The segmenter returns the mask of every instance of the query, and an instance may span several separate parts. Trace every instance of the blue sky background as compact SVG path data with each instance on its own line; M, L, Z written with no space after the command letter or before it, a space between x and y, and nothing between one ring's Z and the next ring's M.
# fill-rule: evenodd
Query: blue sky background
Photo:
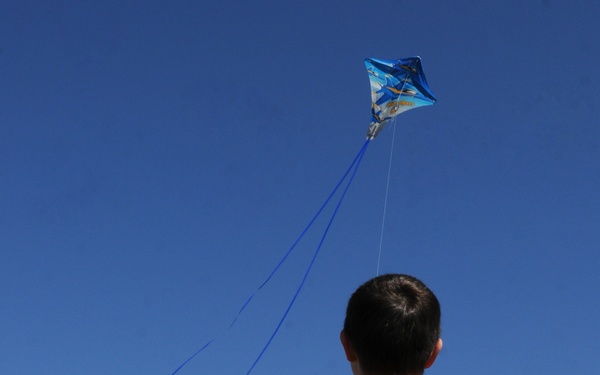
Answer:
M380 272L410 273L425 281L442 301L444 350L428 374L532 374L596 373L600 363L598 354L600 203L599 69L600 3L596 1L340 1L145 1L8 1L0 10L0 374L169 374L208 339L222 334L248 296L260 285L320 206L363 144L369 120L370 96L364 57L389 59L419 55L438 104L398 116ZM253 374L351 374L338 342L347 298L358 285L375 275L392 132L388 127L372 142L306 284L288 318ZM325 227L329 210L301 243L279 274L259 293L234 328L182 370L180 374L245 374L268 338L292 296Z

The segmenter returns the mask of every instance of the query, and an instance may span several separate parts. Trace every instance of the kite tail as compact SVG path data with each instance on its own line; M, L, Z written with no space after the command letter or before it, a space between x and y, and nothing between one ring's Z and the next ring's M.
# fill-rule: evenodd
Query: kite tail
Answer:
M264 354L281 327L283 323L295 302L300 292L303 287L319 253L330 228L335 218L343 200L354 178L366 149L367 145L371 140L367 140L353 163L356 162L351 176L339 200L331 217L323 234L315 252L295 293L287 308L273 332L269 339L245 375L249 375ZM345 175L338 185L342 182L346 175Z
M368 145L369 141L366 141L340 180L314 216L293 244L288 250L280 261L260 287L256 290L259 291L274 275L306 233L308 230L319 216L323 210L337 191L352 169L355 164L360 163L360 160L364 154Z
M350 180L347 185L325 232L317 250L311 262L303 280L294 297L283 317L269 341L253 364L248 373L252 370L264 353L272 340L276 334L292 306L304 283L320 249L321 245L337 211L362 159L370 140L366 140L362 147L342 177L316 213L292 245L287 251L279 262L271 272L266 279L250 296L242 306L225 332L218 337L213 338L207 342L180 365L171 375L174 375L182 369L185 365L211 345L215 341L229 332L232 328L245 309L253 299L256 294L268 283L282 265L322 212L352 170L353 172Z

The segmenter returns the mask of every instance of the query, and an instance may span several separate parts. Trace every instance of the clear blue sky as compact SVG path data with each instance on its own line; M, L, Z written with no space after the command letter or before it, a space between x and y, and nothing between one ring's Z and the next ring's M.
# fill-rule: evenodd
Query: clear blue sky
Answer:
M362 145L370 117L370 92L363 59L421 56L428 81L439 103L398 116L382 257L382 272L410 273L425 281L442 301L444 350L428 374L592 374L598 372L600 202L599 1L289 1L53 1L7 1L0 11L0 374L169 374L207 340L223 333L247 297L259 286L322 203ZM347 298L358 285L375 275L392 130L388 127L372 142L308 280L285 324L252 374L351 374L338 342ZM259 294L234 328L182 370L180 374L245 374L281 316L299 282L326 223L320 219L278 275Z

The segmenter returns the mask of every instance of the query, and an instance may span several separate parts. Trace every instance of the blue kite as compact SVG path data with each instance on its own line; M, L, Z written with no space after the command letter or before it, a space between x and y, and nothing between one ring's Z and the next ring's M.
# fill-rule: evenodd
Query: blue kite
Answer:
M371 122L367 134L367 140L373 140L388 122L397 115L413 108L435 104L436 100L428 85L423 71L420 56L394 60L384 60L372 58L366 58L365 63L369 75L372 99L371 116Z
M263 283L250 296L242 306L223 335L231 329L258 292L268 283L320 215L339 189L345 184L334 210L323 233L320 241L306 269L303 277L283 315L274 329L270 337L247 371L246 375L250 374L263 356L281 327L303 287L319 253L332 223L353 180L370 141L376 137L390 119L401 113L414 108L434 104L436 99L429 89L424 75L419 56L396 60L383 60L371 58L364 60L369 74L372 97L371 123L367 135L367 139L353 161L323 204ZM209 340L178 366L171 375L176 375L185 365L211 345L218 337Z

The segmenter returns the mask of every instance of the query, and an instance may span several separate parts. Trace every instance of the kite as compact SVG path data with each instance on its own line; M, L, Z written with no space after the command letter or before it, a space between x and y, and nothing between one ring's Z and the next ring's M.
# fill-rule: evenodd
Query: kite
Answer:
M368 146L390 120L399 114L414 108L435 104L436 99L428 87L419 56L395 60L384 60L369 58L365 60L370 81L372 102L371 111L371 122L368 129L367 138L362 147L333 190L298 237L266 279L250 296L242 306L229 326L221 336L227 333L233 326L257 293L269 282L334 196L346 180L345 186L341 191L340 196L302 279L286 309L268 340L247 371L249 375L256 366L278 332L300 293L320 251L331 225L352 182ZM218 338L216 337L207 342L176 368L172 375L178 373L185 365L211 345Z
M420 56L394 60L383 60L371 58L366 58L365 63L370 79L372 103L371 112L371 123L368 129L367 136L368 141L374 139L388 122L391 119L399 114L418 107L436 104L436 99L430 90L423 71Z

